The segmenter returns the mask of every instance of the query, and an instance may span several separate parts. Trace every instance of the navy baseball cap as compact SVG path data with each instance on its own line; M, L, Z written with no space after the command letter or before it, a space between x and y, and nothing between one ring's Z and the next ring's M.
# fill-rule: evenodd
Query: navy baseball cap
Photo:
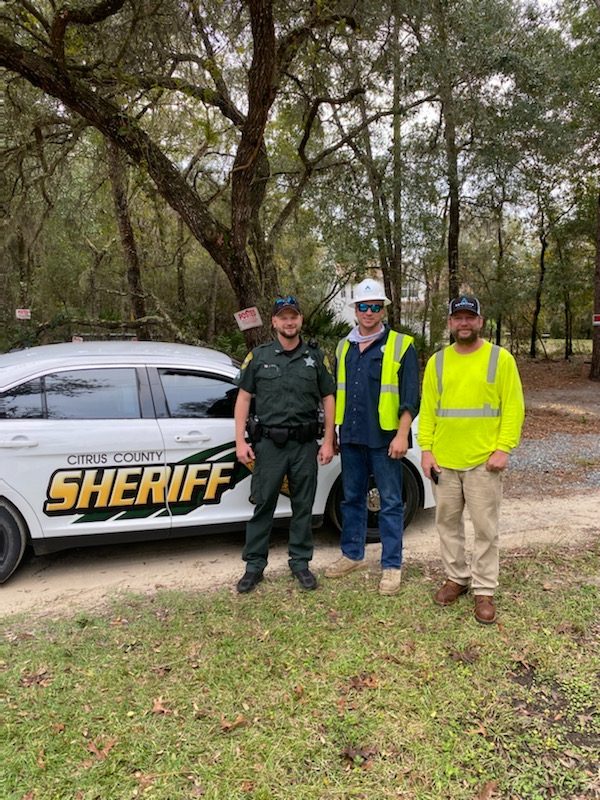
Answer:
M302 314L298 301L294 296L290 295L284 297L280 297L275 300L273 305L272 316L276 316L286 310L292 310L299 314Z
M451 300L449 304L449 315L451 316L456 313L463 312L469 312L479 316L481 315L479 299L471 295L460 295L460 296Z

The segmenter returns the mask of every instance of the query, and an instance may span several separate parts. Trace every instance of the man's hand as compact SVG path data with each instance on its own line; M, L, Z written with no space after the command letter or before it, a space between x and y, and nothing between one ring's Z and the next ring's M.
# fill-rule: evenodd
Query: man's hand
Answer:
M408 448L408 435L402 432L398 432L392 440L388 448L388 456L393 459L401 459L406 455Z
M319 449L317 457L318 462L320 465L324 465L330 463L332 459L335 454L335 448L334 444L324 442Z
M245 465L255 460L255 455L252 446L247 442L243 442L245 443L236 445L236 454L237 460L241 463Z
M486 471L499 472L504 470L507 468L509 460L509 455L506 451L496 450L491 454L486 463Z
M422 453L421 464L424 475L431 480L432 471L439 474L441 470L434 457L431 451L423 451Z

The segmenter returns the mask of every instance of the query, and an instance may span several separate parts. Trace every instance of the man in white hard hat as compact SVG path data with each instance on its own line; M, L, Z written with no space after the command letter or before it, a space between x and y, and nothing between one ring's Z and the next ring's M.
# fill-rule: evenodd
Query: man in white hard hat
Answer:
M370 476L374 477L380 496L379 529L382 544L380 594L395 595L400 591L401 581L403 527L402 460L410 445L410 426L419 409L419 383L417 355L412 337L393 331L384 323L385 307L390 303L381 284L368 277L356 286L352 300L358 324L347 337L339 342L336 352L336 423L339 427L343 490L341 547L342 555L326 569L325 576L331 579L342 577L365 565L365 550L367 527L367 495Z

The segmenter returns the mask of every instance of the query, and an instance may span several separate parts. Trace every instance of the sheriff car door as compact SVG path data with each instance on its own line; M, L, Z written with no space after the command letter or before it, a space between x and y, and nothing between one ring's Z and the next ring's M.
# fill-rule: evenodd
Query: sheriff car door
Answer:
M37 377L4 392L0 398L0 444L1 479L6 488L6 494L22 512L34 537L74 537L142 530L146 539L149 532L169 534L170 523L164 500L165 460L161 435L154 415L146 370L132 366L67 368Z

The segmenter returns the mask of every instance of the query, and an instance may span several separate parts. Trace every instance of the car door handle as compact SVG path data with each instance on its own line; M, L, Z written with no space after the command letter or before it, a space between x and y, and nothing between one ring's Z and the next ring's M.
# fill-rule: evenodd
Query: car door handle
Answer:
M0 448L8 449L29 448L36 447L39 445L39 441L32 440L25 437L16 437L9 440L0 440Z
M212 438L208 435L197 432L191 432L187 434L179 434L174 437L176 442L181 443L188 443L205 442L210 440Z

